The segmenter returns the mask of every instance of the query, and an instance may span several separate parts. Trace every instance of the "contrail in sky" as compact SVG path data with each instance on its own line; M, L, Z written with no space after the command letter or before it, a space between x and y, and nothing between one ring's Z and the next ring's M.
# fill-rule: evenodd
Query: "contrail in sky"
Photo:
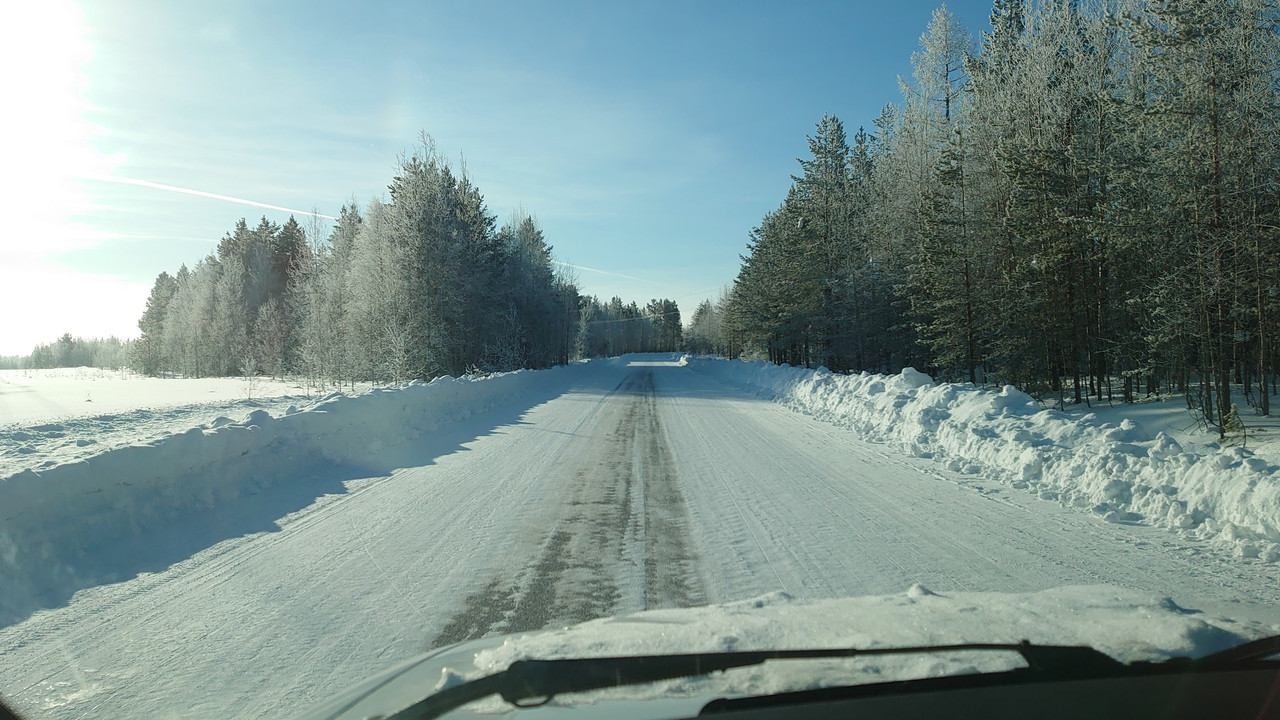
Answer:
M93 176L91 179L150 188L204 197L263 208L276 210L300 215L315 216L337 221L336 217L310 211L300 210L244 199L192 189L135 179L116 176Z
M95 176L91 179L123 184L132 185L192 195L302 215L311 215L337 221L338 218L324 214L301 210L203 191L119 176ZM617 277L639 282L659 285L663 284L649 280L625 274L557 261L551 261L556 264L578 270Z
M661 285L661 283L620 273L597 269L553 260L552 262L561 266L589 272L618 277L644 283Z

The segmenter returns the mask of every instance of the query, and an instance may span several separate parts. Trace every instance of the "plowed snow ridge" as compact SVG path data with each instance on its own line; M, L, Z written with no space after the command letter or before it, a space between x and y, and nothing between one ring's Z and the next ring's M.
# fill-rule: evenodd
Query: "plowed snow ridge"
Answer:
M535 392L551 398L575 372L573 365L539 372L523 371L480 377L442 377L426 383L416 381L350 396L335 392L302 410L274 415L260 408L238 423L222 416L210 426L193 427L146 443L120 447L76 461L38 470L26 469L0 479L0 623L14 622L40 605L40 596L59 595L114 579L99 572L90 553L156 528L179 523L186 517L268 489L280 479L317 472L326 467L351 465L367 472L390 472L391 450L449 423L458 422L501 403L517 403Z
M1195 538L1225 544L1242 557L1276 563L1280 558L1280 468L1240 446L1202 453L1186 451L1175 440L1159 431L1153 436L1128 418L1117 425L1040 409L1032 398L1009 385L997 392L963 384L935 384L930 377L909 367L898 375L837 375L828 371L706 358L685 358L688 367L798 411L849 428L870 439L889 443L913 456L937 459L952 471L998 479L1064 505L1084 509L1117 523L1143 522L1171 528Z

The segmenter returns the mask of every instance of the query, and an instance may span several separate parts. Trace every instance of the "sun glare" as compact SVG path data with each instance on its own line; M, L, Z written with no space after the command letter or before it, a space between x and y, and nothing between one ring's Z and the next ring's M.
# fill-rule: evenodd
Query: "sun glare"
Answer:
M110 163L90 143L97 130L83 117L89 106L84 97L86 83L82 67L92 53L80 8L69 0L42 0L9 5L3 41L0 45L0 73L4 74L8 110L0 118L0 137L6 146L4 164L6 202L15 202L14 212L5 215L20 218L26 231L16 247L6 247L6 254L26 247L44 254L48 251L82 246L91 241L84 230L69 227L76 215L89 208L88 198L78 179L106 172Z
M85 119L87 83L83 67L93 52L81 10L72 0L30 0L6 4L0 42L0 86L5 89L6 110L0 117L0 207L12 225L0 239L0 305L10 311L46 294L49 289L34 286L52 274L46 258L61 251L92 246L104 238L102 234L76 218L89 209L91 201L81 179L110 173L117 162L99 153L91 141L100 130ZM13 321L7 323L0 340L7 347L31 347L30 338L18 339L19 326ZM41 342L64 330L31 328ZM71 330L73 317L47 318Z

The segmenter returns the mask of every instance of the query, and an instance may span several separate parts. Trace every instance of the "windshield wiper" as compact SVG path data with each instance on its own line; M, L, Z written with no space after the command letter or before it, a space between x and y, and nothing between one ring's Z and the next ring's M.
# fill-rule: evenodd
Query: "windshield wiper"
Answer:
M1120 672L1129 667L1090 647L1035 645L1025 641L1019 644L970 643L966 644L859 649L854 648L760 651L550 660L517 660L504 671L440 691L389 717L396 720L436 718L471 702L495 695L518 707L531 707L544 704L559 694L588 691L704 675L718 671L761 664L770 660L843 658L970 651L1017 652L1029 666L1024 670L1061 678L1106 675Z
M1209 675L1220 672L1232 673L1264 670L1270 679L1280 667L1280 634L1242 644L1200 658L1174 657L1159 661L1136 661L1125 665L1097 652L1111 663L1079 664L1069 656L1057 657L1065 663L1056 667L1042 662L1036 663L1024 652L1029 667L1000 672L978 673L899 681L829 687L740 698L720 698L704 705L698 716L707 716L734 711L817 702L948 691L986 687L1004 687L1019 683L1048 683L1067 680L1088 680L1169 676ZM1271 717L1249 704L1255 698L1248 693L1259 689L1249 685L1247 679L1241 678L1236 684L1215 686L1210 698L1217 710L1207 713L1228 717ZM1224 687L1242 704L1243 714L1235 715L1224 706L1221 695ZM1267 678L1260 689L1273 698L1278 688ZM1185 692L1190 685L1178 685L1184 693L1180 700L1189 701ZM1091 650L1087 648L1044 648L1050 650Z
M1238 645L1229 648L1193 661L1197 666L1226 666L1270 659L1280 655L1280 635L1274 635Z

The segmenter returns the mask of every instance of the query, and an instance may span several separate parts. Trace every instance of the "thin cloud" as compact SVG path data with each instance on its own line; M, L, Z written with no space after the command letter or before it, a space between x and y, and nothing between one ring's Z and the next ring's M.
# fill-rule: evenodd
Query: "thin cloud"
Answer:
M203 191L119 176L95 176L90 179L149 188L214 199L257 207L287 212L299 215L314 216L336 221L338 218L316 212L296 209Z
M594 273L622 278L639 282L657 285L664 284L650 280L620 273L583 266L553 260L552 262L561 266Z
M265 208L269 210L277 210L298 215L314 215L318 218L338 220L332 216L321 213L313 213L309 210L296 210L279 205L272 205L267 202L262 202L211 192L156 182L146 181L142 179L113 176L96 176L97 181L112 182L150 188L172 192L181 192L185 195L192 195L230 202L238 202L242 205L251 205L255 208ZM664 284L622 273L616 273L606 270L552 260L552 263L588 273L594 273L649 284Z

